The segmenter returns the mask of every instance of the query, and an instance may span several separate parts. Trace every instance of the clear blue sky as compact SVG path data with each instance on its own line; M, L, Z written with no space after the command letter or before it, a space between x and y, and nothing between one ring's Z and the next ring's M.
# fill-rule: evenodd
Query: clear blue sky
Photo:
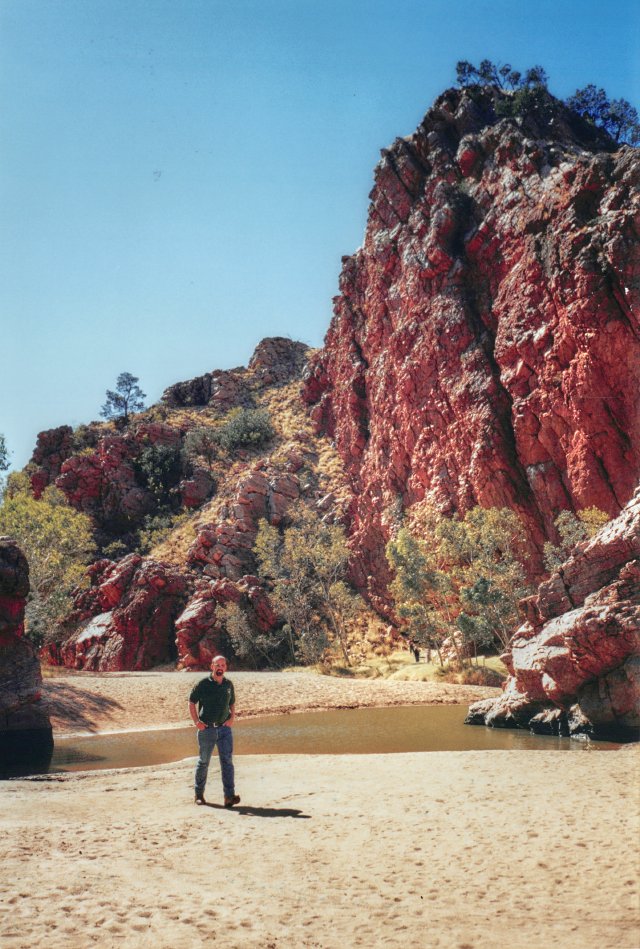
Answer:
M105 391L125 369L138 376L151 404L167 385L211 370L245 364L262 336L283 334L319 346L329 325L342 255L353 252L362 241L372 174L381 148L412 132L437 94L454 83L456 60L488 58L522 68L539 63L548 70L551 91L563 97L591 81L640 105L640 2L629 0L279 0L0 0L0 311L1 315L0 420L16 468L27 463L39 430L98 418Z

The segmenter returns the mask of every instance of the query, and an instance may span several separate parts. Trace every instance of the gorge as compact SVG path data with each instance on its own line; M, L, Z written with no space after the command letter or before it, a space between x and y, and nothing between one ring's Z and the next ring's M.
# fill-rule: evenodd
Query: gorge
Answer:
M508 508L518 515L527 544L529 581L544 581L537 598L525 605L529 625L518 631L513 645L510 686L497 704L472 713L487 723L530 723L538 715L551 730L577 702L587 723L633 725L637 691L634 634L639 598L637 524L622 516L635 541L616 547L603 536L546 581L542 546L558 539L554 522L560 512L596 507L614 519L631 501L640 477L640 336L638 320L640 261L640 165L637 148L618 144L550 95L544 119L536 110L504 119L496 106L504 94L483 86L449 90L438 98L414 134L385 149L377 167L363 246L344 261L333 318L321 351L280 337L262 340L247 367L215 372L169 387L160 404L135 416L127 427L97 422L75 433L67 426L41 433L28 473L35 497L54 484L73 507L91 516L101 555L89 569L89 584L42 651L47 661L90 670L144 669L168 661L189 669L205 668L213 654L227 646L219 608L238 603L262 633L279 625L267 587L258 575L253 549L260 519L281 528L293 503L303 503L322 521L345 525L352 554L350 579L378 618L378 632L397 623L388 588L391 576L384 552L387 539L417 503L429 502L444 516L462 515L474 506ZM176 468L166 486L172 510L189 516L149 551L136 550L131 537L157 511L158 498L140 473L143 453L153 449L180 452L190 432L200 426L219 427L232 413L255 408L269 412L276 434L264 448L240 448L217 467L200 458ZM605 649L591 666L567 648L561 681L549 671L557 641L549 640L530 675L519 662L533 631L541 633L567 611L590 609L592 637L579 648L596 652L602 629L595 613L606 603L608 632L619 623L625 647ZM559 577L576 577L595 549L612 563L577 595L558 592ZM624 677L625 700L603 712L602 693L612 694L612 678Z

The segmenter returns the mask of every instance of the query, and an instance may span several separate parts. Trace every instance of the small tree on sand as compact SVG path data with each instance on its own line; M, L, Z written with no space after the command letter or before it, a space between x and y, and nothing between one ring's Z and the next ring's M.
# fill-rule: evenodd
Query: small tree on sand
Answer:
M224 626L236 656L240 659L250 662L257 668L279 664L279 659L287 650L283 645L286 638L286 630L265 633L260 631L255 616L235 603L230 603L218 610L218 618Z

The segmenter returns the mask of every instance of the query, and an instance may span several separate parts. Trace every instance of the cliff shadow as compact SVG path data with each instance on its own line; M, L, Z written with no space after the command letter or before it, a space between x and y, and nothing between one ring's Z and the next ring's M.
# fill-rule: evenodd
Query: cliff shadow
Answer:
M103 718L105 714L123 708L121 704L113 699L90 692L77 685L71 685L61 682L52 682L45 680L42 689L42 699L44 708L52 720L54 733L62 728L69 729L74 728L94 732L98 732L98 727L95 723L97 718Z

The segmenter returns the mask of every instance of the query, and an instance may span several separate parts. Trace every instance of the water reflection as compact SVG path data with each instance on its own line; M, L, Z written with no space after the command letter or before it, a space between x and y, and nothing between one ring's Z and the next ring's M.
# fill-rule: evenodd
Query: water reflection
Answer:
M468 707L446 705L344 710L273 716L239 721L235 729L235 754L349 754L487 750L560 750L575 751L616 749L619 745L608 742L581 743L564 738L535 736L524 730L491 729L463 724ZM184 728L57 740L50 771L67 771L144 766L180 760L197 754L195 729Z

